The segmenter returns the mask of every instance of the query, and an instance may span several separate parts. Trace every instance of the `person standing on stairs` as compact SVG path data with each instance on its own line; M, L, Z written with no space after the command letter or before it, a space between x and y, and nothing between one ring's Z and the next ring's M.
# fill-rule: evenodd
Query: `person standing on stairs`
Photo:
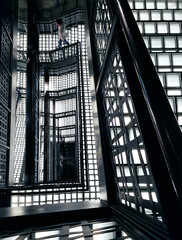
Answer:
M59 40L58 44L59 42L59 48L61 48L64 46L62 45L67 45L69 44L67 40L66 39L67 35L65 29L64 24L62 19L57 19L56 21L56 25L58 29L58 34Z

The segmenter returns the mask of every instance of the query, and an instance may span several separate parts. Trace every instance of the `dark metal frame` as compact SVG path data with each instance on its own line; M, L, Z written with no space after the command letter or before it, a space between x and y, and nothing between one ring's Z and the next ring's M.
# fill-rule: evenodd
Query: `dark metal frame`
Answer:
M85 108L84 104L83 81L82 64L81 59L82 57L81 52L81 48L80 43L75 43L77 44L72 44L61 49L54 50L48 53L49 57L50 57L51 63L41 63L41 67L45 67L51 69L55 69L56 72L56 67L64 66L72 63L73 65L76 64L77 72L78 84L77 89L72 89L64 90L60 92L53 92L47 90L45 100L45 123L46 121L45 130L45 154L44 163L45 167L44 176L44 182L59 183L59 186L65 186L55 179L49 181L46 174L48 171L49 153L49 139L48 135L49 129L49 119L50 117L49 112L50 106L49 108L49 103L50 99L59 99L62 95L62 97L72 95L76 97L77 104L77 108L76 115L79 120L79 123L76 122L76 133L76 142L78 139L78 127L79 129L79 138L80 144L76 147L78 152L78 146L80 150L80 172L81 176L80 177L81 181L77 181L72 184L68 184L73 187L77 186L81 186L86 189L88 188L87 161L87 148L85 145L85 151L84 156L86 164L83 163L83 144L82 140L83 134L82 127L85 126ZM47 84L49 83L48 71L46 69L45 76ZM86 143L86 131L84 131L84 138ZM86 179L84 179L84 168L86 172ZM86 181L86 185L85 187L84 181ZM80 92L82 91L82 97Z
M84 220L89 217L96 219L102 214L106 217L113 218L119 225L123 229L131 236L135 239L156 239L165 240L172 239L176 240L182 237L181 223L182 218L181 209L181 155L182 153L180 144L182 140L181 132L161 86L159 80L134 19L128 4L126 0L103 1L109 8L112 19L112 25L105 51L101 52L103 61L101 62L96 50L97 50L96 41L97 37L94 33L94 21L98 1L94 2L87 0L87 8L92 10L89 16L91 34L91 44L94 62L93 61L96 93L92 96L97 99L102 145L102 149L105 168L106 184L105 192L107 192L107 200L106 204L103 202L95 208L91 202L86 206L76 203L72 205L66 204L61 207L66 207L65 211L57 211L61 205L55 206L50 206L50 209L33 206L29 208L24 208L22 215L16 215L9 209L5 209L0 219L2 223L5 223L5 231L11 231L9 226L13 226L15 231L24 229L31 226L27 224L28 220L34 224L35 219L38 224L46 226L50 224L60 222L60 218L65 220L80 219ZM149 178L145 177L136 179L136 182L130 177L122 176L117 176L116 169L117 165L113 160L113 149L117 151L117 147L113 147L110 134L110 130L108 126L112 119L108 119L112 114L107 112L104 96L111 90L115 89L110 84L108 88L104 85L110 70L108 66L112 57L112 52L116 47L116 52L122 60L122 65L124 72L124 81L127 81L126 93L132 97L135 110L135 120L142 134L136 141L140 142L143 137L145 147L149 161L148 166L152 174ZM140 181L149 181L153 186L158 198L158 202L156 205L152 203L145 201L137 196L138 188L134 197L128 195L125 200L131 204L136 201L136 210L119 202L123 196L121 190L118 186L118 181L123 178L128 181L131 178L134 184ZM151 218L138 210L147 208L159 211L163 218L163 222L158 221L157 216ZM89 238L91 235L88 228L85 228L85 237ZM120 231L116 236L120 239ZM111 104L115 102L111 98ZM145 191L151 191L147 187ZM88 211L90 205L92 211ZM76 215L73 216L72 209ZM175 166L172 165L174 160ZM138 176L134 173L134 177ZM20 227L19 223L23 223Z
M89 16L90 20L90 32L92 51L95 61L93 62L96 86L96 94L98 105L99 116L101 128L101 136L108 135L102 139L103 155L110 145L110 149L103 160L107 170L108 160L112 167L112 150L110 133L102 130L106 128L108 124L104 118L106 110L101 108L102 101L105 106L103 99L104 83L107 73L107 68L108 64L114 44L113 40L114 34L118 42L119 51L126 76L128 84L135 108L140 128L149 160L150 165L149 167L152 172L154 178L153 183L157 195L164 220L166 222L171 239L179 238L182 234L180 227L179 221L182 217L181 210L181 164L182 154L179 142L182 143L182 135L179 127L165 95L154 67L137 26L127 1L96 1L94 2L87 1L89 9L93 9ZM113 19L112 26L110 33L110 39L107 46L103 63L99 63L98 50L96 45L97 37L95 33L95 27L94 22L96 14L98 19L99 13L97 6L98 2L103 6L107 4L109 10ZM108 179L109 184L107 187L109 197L113 195L118 195L117 190L110 188L110 178L113 182L113 176L116 176L114 165L108 174L106 170L106 180ZM131 197L129 195L127 199L130 202ZM114 204L115 200L110 199ZM113 168L113 173L110 172ZM103 21L101 19L97 21ZM170 191L170 200L169 198Z

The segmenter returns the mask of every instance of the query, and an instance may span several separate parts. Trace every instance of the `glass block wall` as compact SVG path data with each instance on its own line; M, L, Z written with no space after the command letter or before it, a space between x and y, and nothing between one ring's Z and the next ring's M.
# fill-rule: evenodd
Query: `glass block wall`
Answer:
M5 12L1 12L4 6L0 5L1 10L0 13L0 185L1 187L6 185L7 173L7 166L9 155L10 146L9 137L10 126L11 112L11 100L10 96L11 92L12 78L12 51L11 51L13 43L12 41L13 37L12 26L13 25L12 20L11 11L12 6L10 5L8 10ZM6 2L5 6L9 4Z
M179 124L182 129L182 73L182 7L182 0L167 0L169 1L161 0L128 0L139 28L149 52L164 89L166 93L169 100L171 106L177 118Z
M83 80L84 96L86 127L83 131L86 129L86 133L87 139L83 139L87 147L87 155L88 161L84 164L88 166L84 171L85 187L60 187L53 188L49 187L48 189L43 187L32 190L12 190L12 207L21 206L36 205L83 201L97 200L100 198L99 191L99 185L97 161L95 146L91 98L89 76L87 58L87 50L85 34L85 28L82 9L74 11L65 15L64 16L64 20L67 27L68 38L67 39L70 44L76 43L78 40L81 44L81 46L83 69ZM17 122L17 128L16 143L20 142L23 144L17 144L15 152L15 158L16 162L15 167L14 181L15 185L21 184L22 176L22 171L24 171L23 160L24 155L23 151L24 147L25 129L25 114L26 114L24 106L25 98L24 94L19 104L18 115L17 119L20 119L21 124ZM40 62L45 62L46 53L57 48L58 41L55 22L57 18L49 20L39 20L38 24L39 34L40 32L39 39ZM44 126L44 99L43 99L45 87L44 80L44 73L41 73L40 82L40 90L41 94L40 103L41 112L40 117L40 130L41 136L40 145L40 166L39 179L43 179L42 171L43 167L44 149L44 144L43 140L44 132L43 130ZM64 74L62 83L60 81L60 77L53 74L50 77L50 84L51 90L59 90L56 88L61 88L66 86L63 82L70 82L70 74ZM26 31L18 34L19 37L20 51L18 58L20 62L26 61L26 54L22 51L26 46ZM17 88L20 87L23 91L26 86L26 82L25 67L24 70L19 67L17 77ZM59 70L63 73L69 71L68 66ZM26 29L25 25L20 29ZM20 150L22 154L19 154Z

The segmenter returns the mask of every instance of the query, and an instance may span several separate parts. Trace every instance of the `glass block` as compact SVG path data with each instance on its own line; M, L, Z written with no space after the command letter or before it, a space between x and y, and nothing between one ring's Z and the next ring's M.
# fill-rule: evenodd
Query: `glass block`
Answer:
M182 64L182 53L176 53L172 55L173 65L176 66L181 66Z
M150 56L155 67L156 63L156 55L155 54L151 54L150 52Z
M137 24L141 34L142 32L143 34L143 23L138 22Z
M181 113L182 113L182 98L178 98L177 101L177 111Z
M144 39L145 44L148 49L149 47L149 38L147 37L142 38Z
M145 33L155 33L156 31L155 27L155 23L150 23L152 22L148 23L145 23L144 25Z
M160 73L162 74L159 73L158 75L161 83L163 87L165 85L164 82L165 84L164 79L164 74Z
M152 11L151 13L151 17L153 21L156 20L161 20L161 11Z
M169 0L171 1L168 0L167 3L168 9L176 9L177 7L177 1L171 0L173 1Z
M162 66L166 66L170 65L170 54L159 54L157 55L158 59L158 65Z
M182 92L181 90L168 90L167 93L168 96L181 96Z
M175 37L165 37L164 40L165 48L175 48L176 46L176 41Z
M178 2L178 8L181 9L182 9L182 2Z
M172 11L168 10L164 11L163 12L163 20L168 20L166 21L173 20L173 18Z
M160 37L153 37L155 38L151 38L151 47L154 48L162 48L162 38Z
M149 20L150 19L149 16L149 11L141 11L139 12L140 20Z
M150 1L146 1L146 8L149 9L155 9L155 0L148 0Z
M158 0L157 2L156 0L157 9L166 9L166 1L162 0Z
M135 1L135 8L138 9L144 9L144 1L136 0Z
M181 125L182 125L182 116L179 116L178 119L178 124Z
M180 78L179 74L171 73L173 74L167 74L166 77L167 86L170 87L180 87Z
M181 48L182 48L182 37L178 37L178 47Z
M180 10L174 12L175 20L182 20L182 11Z
M174 98L170 98L170 96L168 99L171 107L174 113L175 109L175 103Z
M134 17L137 22L138 19L138 11L136 10L131 11L133 12Z
M128 0L129 5L131 9L134 9L134 5L132 0Z
M170 33L180 33L181 31L181 24L179 23L170 23Z
M168 31L168 27L167 23L157 23L157 29L158 33L167 33Z

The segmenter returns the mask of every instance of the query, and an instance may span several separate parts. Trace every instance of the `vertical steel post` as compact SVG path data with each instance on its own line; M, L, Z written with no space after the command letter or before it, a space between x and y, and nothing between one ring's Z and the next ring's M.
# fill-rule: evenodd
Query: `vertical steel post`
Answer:
M56 102L54 98L53 103L53 132L52 130L53 136L53 155L51 159L52 159L52 171L51 180L55 181L56 173L56 119L55 112L56 108L55 110L56 106L55 107Z
M26 95L27 93L26 100L26 149L25 172L25 185L32 185L38 181L38 144L38 135L39 127L37 123L38 122L39 114L37 114L39 110L38 101L39 101L38 96L38 83L39 79L38 72L38 34L36 23L36 9L34 0L27 0L28 20L28 40L27 63L27 90Z
M48 94L49 86L49 76L48 69L45 69L44 73L45 79L45 89L44 106L44 182L47 182L49 179L49 169L50 151L49 134L50 128L49 130L50 124L50 109L49 92Z

